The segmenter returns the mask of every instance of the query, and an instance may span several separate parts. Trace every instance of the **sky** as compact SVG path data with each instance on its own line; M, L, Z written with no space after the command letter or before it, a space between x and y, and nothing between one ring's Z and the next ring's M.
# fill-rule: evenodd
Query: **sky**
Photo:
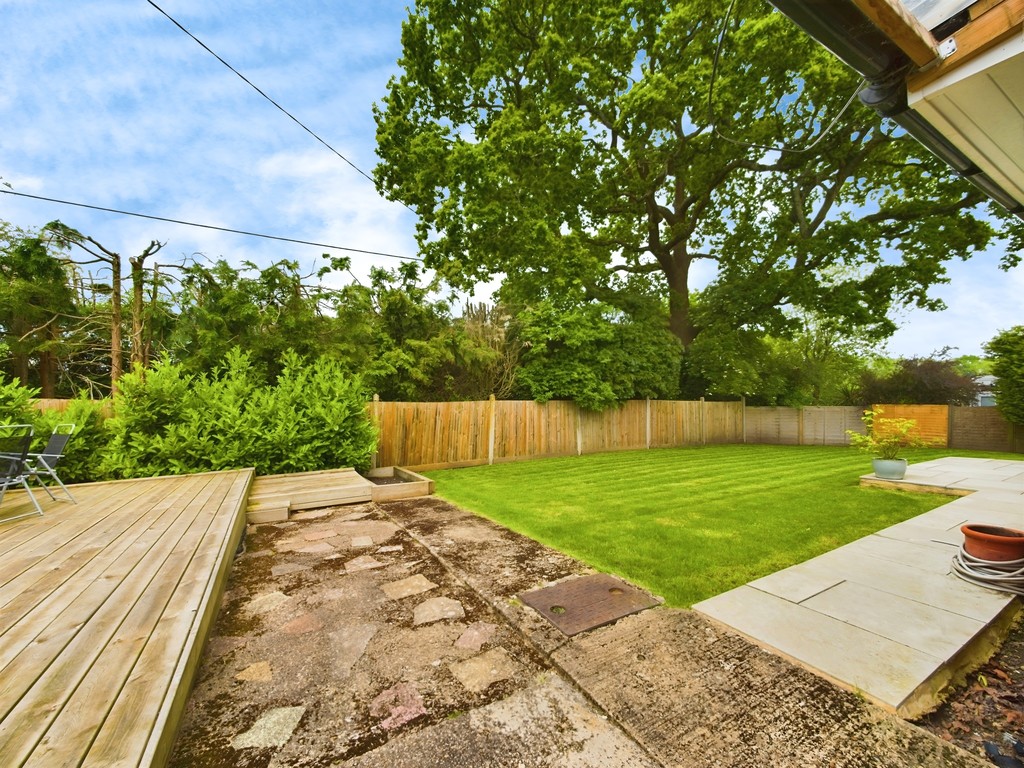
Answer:
M126 257L140 252L153 239L167 244L156 260L170 264L200 254L239 266L246 259L262 266L284 258L298 262L309 272L323 264L321 253L352 256L352 276L364 281L371 266L395 267L399 259L341 251L341 247L416 257L415 215L401 204L380 198L371 182L250 87L145 0L0 0L0 28L6 30L0 78L0 178L20 193L332 245L333 248L284 243L0 194L0 218L24 228L37 228L57 218ZM372 107L385 97L388 79L399 70L401 24L407 13L405 1L251 0L154 0L160 7L354 165L369 175L377 162ZM981 354L982 344L1003 329L1023 323L1024 267L1003 273L996 267L1002 251L997 246L982 256L949 264L950 284L933 290L950 307L941 313L909 312L900 317L902 327L886 346L892 356L923 356L950 345L960 354Z

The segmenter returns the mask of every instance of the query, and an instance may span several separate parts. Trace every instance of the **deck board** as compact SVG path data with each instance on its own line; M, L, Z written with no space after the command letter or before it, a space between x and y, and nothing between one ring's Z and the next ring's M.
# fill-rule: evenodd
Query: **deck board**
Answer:
M244 524L244 508L253 472L239 471L79 486L74 489L80 504L44 501L45 515L0 524L0 712L0 765L159 765L166 760L182 708Z

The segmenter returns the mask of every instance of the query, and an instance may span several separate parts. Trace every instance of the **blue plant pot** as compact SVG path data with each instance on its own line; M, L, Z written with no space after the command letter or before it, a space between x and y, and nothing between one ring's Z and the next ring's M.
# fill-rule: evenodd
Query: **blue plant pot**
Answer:
M908 461L905 459L887 459L873 458L872 463L875 476L880 479L898 480L902 480L905 476Z

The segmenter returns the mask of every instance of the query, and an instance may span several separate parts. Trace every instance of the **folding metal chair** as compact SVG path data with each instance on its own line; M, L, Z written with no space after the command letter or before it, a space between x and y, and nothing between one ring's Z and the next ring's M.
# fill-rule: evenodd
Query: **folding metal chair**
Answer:
M71 502L77 504L76 500L55 472L57 464L63 456L68 442L75 429L76 424L70 423L56 425L41 453L31 453L27 455L25 472L28 477L36 480L53 500L57 500L52 491L43 480L43 476L49 477L58 484Z
M33 430L32 425L0 425L0 504L8 488L19 485L23 487L35 508L35 512L28 512L10 517L0 518L4 522L18 519L36 514L43 515L42 510L28 484L28 475L26 471L27 455L32 442Z

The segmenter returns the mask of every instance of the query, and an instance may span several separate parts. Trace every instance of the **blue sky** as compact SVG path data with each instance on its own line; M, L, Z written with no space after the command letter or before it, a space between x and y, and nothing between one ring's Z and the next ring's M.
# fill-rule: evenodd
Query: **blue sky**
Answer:
M5 30L4 65L0 70L0 176L18 192L336 245L415 256L414 214L377 196L372 184L277 110L144 0L0 0L0 25ZM371 106L385 95L387 79L396 72L406 3L387 0L364 3L306 0L272 3L261 0L157 0L157 4L367 174L377 162ZM138 253L152 238L167 243L159 259L169 263L198 252L236 264L248 259L262 265L286 257L312 269L325 249L274 242L0 195L0 218L23 227L37 227L58 218L126 257ZM973 354L997 331L1023 322L1024 268L1005 273L997 270L998 248L987 255L950 266L952 284L935 289L951 308L941 313L912 312L901 317L904 326L887 346L891 355L926 355L947 344ZM353 255L353 273L362 280L372 265L397 266L395 259Z

